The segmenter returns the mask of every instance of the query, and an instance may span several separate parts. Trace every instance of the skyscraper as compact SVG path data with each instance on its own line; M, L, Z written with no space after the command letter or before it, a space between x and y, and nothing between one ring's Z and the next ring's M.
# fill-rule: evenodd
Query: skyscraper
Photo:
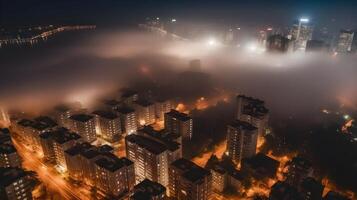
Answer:
M77 133L81 136L83 140L90 143L96 140L97 136L96 135L95 120L93 116L85 114L75 114L70 117L70 124L71 130L72 130Z
M212 176L209 170L202 168L190 161L183 158L178 160L177 160L170 164L169 171L169 194L170 198L174 198L180 200L207 200L211 199L212 187Z
M32 192L33 188L31 182L30 175L23 170L19 168L11 168L13 167L4 168L0 167L0 199L5 200L31 200L32 198Z
M134 162L136 179L136 183L140 182L147 178L152 181L157 182L167 187L168 181L168 151L167 147L163 144L147 137L134 134L130 135L126 136L125 140L126 144L126 152L127 158Z
M339 36L336 51L339 53L349 53L357 50L357 37L356 32L349 30L341 30Z
M275 35L272 35L267 38L266 45L267 51L272 52L286 52L288 51L289 47L290 40L287 38L283 36L278 34L273 34Z
M193 130L193 119L186 114L185 113L181 113L177 111L172 109L170 112L166 113L164 118L165 124L165 130L172 133L181 135L183 139L190 139L192 138Z
M145 179L134 187L133 195L131 195L130 200L166 200L166 188L162 185L156 182L150 181L149 179Z
M15 148L12 144L0 144L0 167L21 167L21 159L18 154L16 149Z
M313 27L309 21L309 19L303 18L301 18L294 23L290 31L290 38L294 43L294 50L297 51L305 51L306 49L307 41L312 39L313 29Z
M248 158L255 155L257 145L258 129L249 123L243 121L235 120L228 125L227 130L228 134L227 139L227 153L230 158L236 163L240 163L243 158Z
M0 167L21 167L21 159L17 152L17 151L12 142L10 135L9 129L5 128L4 129L0 129Z

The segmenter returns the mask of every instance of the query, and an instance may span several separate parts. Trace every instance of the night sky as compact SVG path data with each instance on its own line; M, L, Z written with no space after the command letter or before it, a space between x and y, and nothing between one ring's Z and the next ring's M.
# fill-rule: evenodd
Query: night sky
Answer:
M135 23L148 16L171 17L192 21L220 23L238 23L244 26L260 26L264 25L283 26L290 24L295 19L302 16L311 18L316 24L322 27L326 26L337 29L344 28L353 28L357 27L357 11L357 1L349 0L340 1L338 0L318 0L314 1L302 0L297 1L285 0L275 0L271 1L261 0L254 0L250 1L242 0L182 0L178 1L156 0L54 0L47 1L39 0L2 0L1 11L1 18L0 23L7 26L12 25L47 24L64 24L87 23L94 23L98 25L109 25L109 26Z

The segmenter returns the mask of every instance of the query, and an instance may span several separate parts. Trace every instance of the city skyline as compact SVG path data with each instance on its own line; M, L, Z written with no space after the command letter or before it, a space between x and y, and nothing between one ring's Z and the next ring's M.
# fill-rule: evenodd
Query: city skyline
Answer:
M2 71L0 82L0 199L9 200L75 199L170 200L357 200L357 169L357 131L356 127L357 111L357 26L355 22L357 3L353 1L261 1L200 1L118 1L106 0L98 2L60 1L42 2L38 0L24 2L14 1L1 4L0 33L0 63Z

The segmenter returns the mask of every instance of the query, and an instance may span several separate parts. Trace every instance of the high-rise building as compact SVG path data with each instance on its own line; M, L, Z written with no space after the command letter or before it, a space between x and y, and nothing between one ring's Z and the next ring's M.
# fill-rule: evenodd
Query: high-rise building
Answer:
M133 90L128 89L124 89L121 91L121 95L120 100L125 104L128 106L133 106L133 103L139 99L139 96L137 92Z
M230 158L236 163L240 163L243 158L248 158L253 156L257 153L256 152L258 133L258 129L249 123L243 121L237 120L235 120L228 125L227 130L228 134L227 139L227 153Z
M261 100L250 97L249 97L242 95L238 95L237 100L237 117L236 119L247 122L251 124L258 129L258 135L260 138L265 136L266 132L268 128L269 115L269 111L265 106L265 102Z
M116 109L120 107L120 102L114 99L109 99L111 100L104 100L103 103L104 106L103 107L104 110L108 111L112 112L110 111L115 111Z
M59 126L69 128L71 128L71 124L69 118L73 115L79 112L80 108L80 105L78 104L63 104L56 106L54 109L54 116Z
M57 127L57 123L55 121L48 117L44 116L39 116L41 117L36 118L33 120L23 119L17 122L16 128L15 128L20 137L22 137L33 149L42 154L43 152L40 141L40 134L50 131L56 128Z
M297 51L305 51L306 49L307 41L311 40L312 38L313 31L313 27L311 23L310 23L308 19L303 18L298 20L297 20L293 25L290 31L290 38L294 43L294 50Z
M126 146L126 154L128 158L134 162L136 178L137 184L147 178L152 181L157 182L167 187L168 181L168 150L165 145L161 143L147 137L140 135L133 134L125 137Z
M129 135L137 131L138 127L137 122L137 115L134 109L133 109L129 107L121 107L117 109L116 108L116 112L119 116L121 121L121 127L124 135Z
M11 144L0 144L0 167L21 167L21 159L17 152L16 148Z
M186 114L185 113L181 113L177 111L172 109L169 113L165 113L164 121L165 125L165 130L172 133L181 135L183 139L191 139L193 134L193 119Z
M95 122L95 118L93 116L85 114L75 114L70 117L71 130L72 130L77 133L81 136L83 140L90 143L95 141L97 137L96 134Z
M83 144L78 144L75 146L65 151L65 156L67 168L68 173L71 178L75 180L83 180L87 183L94 185L95 174L93 168L96 158L99 154L96 147L88 143L81 143Z
M30 175L29 175L23 170L19 168L14 168L11 167L7 168L0 168L0 199L5 200L31 200L32 198L32 193L33 187L31 183Z
M210 171L211 171L212 177L212 190L219 193L222 193L227 186L228 184L228 174L227 170L223 167L217 164L218 165L214 165Z
M171 109L175 109L174 108L173 102L169 99L165 100L161 99L155 102L155 107L156 117L158 121L163 121L164 119L164 114L168 112L170 112Z
M341 30L339 36L336 51L339 53L348 53L353 52L357 50L357 36L355 31L347 30Z
M313 175L313 170L311 162L299 156L297 156L293 158L287 167L288 167L288 172L286 176L286 182L292 185L296 185L296 186L300 185L305 178L314 176Z
M60 171L65 171L67 170L67 166L64 152L70 148L81 142L81 136L75 133L69 131L68 129L64 128L58 128L57 130L46 132L40 135L41 145L44 153L44 157L48 160L54 160L56 164L56 165Z
M17 152L17 151L12 142L10 134L9 129L5 128L1 129L0 130L0 167L21 167L21 159Z
M266 48L268 52L287 52L289 49L290 40L282 35L278 34L275 34L268 37L266 43Z
M174 161L180 158L182 158L182 138L180 135L171 133L164 131L157 131L152 128L154 127L148 126L144 126L143 128L138 130L136 134L141 135L147 137L156 141L166 146L166 147L168 151L168 162L169 164Z
M96 185L99 189L103 191L108 195L115 197L121 197L129 195L129 193L133 188L135 184L135 179L134 166L133 162L125 158L119 158L112 154L106 154L102 157L95 161Z
M167 199L166 194L166 188L162 185L156 182L150 181L149 179L145 179L134 187L134 189L133 193L130 198L130 200L165 200Z
M95 115L96 123L97 127L98 127L101 137L107 141L112 143L117 142L118 142L122 133L121 126L121 121L119 116L111 112L105 111L96 111L92 113Z
M135 174L133 162L123 157L123 158L116 157L112 152L113 149L109 146L105 145L98 147L92 145L88 143L80 143L65 151L65 157L69 176L74 179L83 181L88 184L94 186L106 194L109 199L116 198L128 197L129 193L133 188L135 184Z
M202 168L190 161L182 158L182 159L177 160L170 164L169 171L169 194L170 198L174 198L180 200L207 200L211 199L212 187L212 176L209 170Z
M155 108L155 104L145 100L140 99L134 102L134 107L137 113L137 119L140 126L148 125L152 124L156 122Z

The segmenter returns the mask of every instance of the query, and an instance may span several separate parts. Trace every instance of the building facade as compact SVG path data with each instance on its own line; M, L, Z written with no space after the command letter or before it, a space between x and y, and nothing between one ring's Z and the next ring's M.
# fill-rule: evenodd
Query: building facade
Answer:
M165 113L164 122L165 130L172 133L181 135L183 140L189 140L192 138L193 134L193 119L186 114L185 113L181 113L177 111L172 109L169 113Z
M236 120L232 122L227 126L227 151L226 151L228 155L234 162L239 163L240 163L243 158L248 158L254 156L256 153L258 134L258 129L249 123L242 121Z

